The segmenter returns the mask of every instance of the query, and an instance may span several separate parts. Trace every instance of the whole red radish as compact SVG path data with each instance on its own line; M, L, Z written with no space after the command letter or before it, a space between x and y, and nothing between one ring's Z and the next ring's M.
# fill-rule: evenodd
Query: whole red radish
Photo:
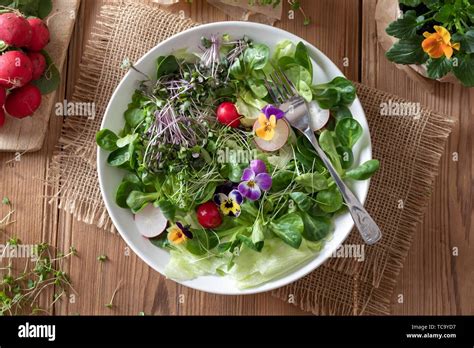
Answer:
M13 90L7 97L5 105L5 109L7 113L14 117L18 118L22 118L33 115L34 112L40 107L41 103L41 93L39 89L35 86L31 84L26 85L26 86Z
M27 54L31 61L33 69L32 80L38 80L43 74L46 68L47 63L45 58L44 55L39 52L31 52Z
M0 109L5 104L6 96L6 89L2 87L0 87Z
M8 89L13 88L22 87L29 83L32 79L33 69L32 62L25 53L18 51L9 51L0 56L0 86L4 87Z
M2 128L5 123L5 112L3 108L4 107L0 107L0 128Z
M211 201L205 203L198 206L197 211L197 217L200 224L205 228L210 228L208 229L216 228L221 225L222 221L219 211L215 203Z
M235 128L239 127L240 123L240 119L239 121L240 116L234 104L230 102L224 102L219 105L219 106L217 110L217 120L221 123L229 126Z
M25 18L14 13L5 13L0 15L0 40L4 41L7 45L11 46L22 47L29 45L32 38L32 29L29 23Z
M50 34L49 30L47 26L41 19L37 18L29 18L28 21L32 29L32 37L30 42L27 48L32 51L41 51L49 42L50 38Z

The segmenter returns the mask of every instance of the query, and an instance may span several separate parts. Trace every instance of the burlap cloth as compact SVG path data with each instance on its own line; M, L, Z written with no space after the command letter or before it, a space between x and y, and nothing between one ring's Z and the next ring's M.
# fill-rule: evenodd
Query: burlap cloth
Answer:
M399 97L358 84L358 95L364 107L370 127L373 144L373 157L381 160L381 170L372 180L366 206L383 231L383 238L376 246L365 247L365 261L361 262L354 258L332 258L308 276L286 287L274 291L273 295L316 314L388 314L390 310L390 301L395 282L411 243L411 239L427 202L445 143L453 125L449 118L423 108L418 118L408 117L380 116L381 102L404 102ZM74 100L96 103L97 116L93 121L83 117L73 117L66 120L59 143L60 147L49 170L49 183L58 189L53 199L59 199L60 207L74 215L77 219L104 229L115 231L102 201L97 180L95 135L110 97L125 73L120 67L125 58L135 61L162 40L194 25L190 20L183 19L164 11L139 4L123 4L119 6L104 6L100 15L96 28L82 59L81 74L74 93ZM353 231L345 243L350 245L363 244L357 232Z

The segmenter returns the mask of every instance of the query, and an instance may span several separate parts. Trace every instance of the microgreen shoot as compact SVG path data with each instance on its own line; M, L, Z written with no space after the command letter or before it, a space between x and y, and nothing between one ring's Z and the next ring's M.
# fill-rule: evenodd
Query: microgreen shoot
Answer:
M97 260L100 262L104 262L108 260L108 259L107 255L101 255L97 257Z
M122 280L120 280L117 286L113 292L110 300L109 303L105 304L106 309L107 308L112 309L114 305L113 302L117 293L119 290L122 284Z
M68 276L62 269L62 265L63 261L73 255L72 253L59 257L53 258L53 248L44 242L33 246L34 254L34 258L26 260L23 270L20 272L15 270L13 263L14 256L8 254L1 257L2 260L7 260L7 266L0 269L0 273L2 276L0 283L0 315L14 315L22 313L30 307L31 315L42 312L49 313L48 309L43 309L38 306L37 300L47 289L53 287L58 291L54 295L52 301L49 305L50 308L66 294L70 290L76 291L72 287ZM32 246L22 244L18 238L10 238L5 247L27 248Z

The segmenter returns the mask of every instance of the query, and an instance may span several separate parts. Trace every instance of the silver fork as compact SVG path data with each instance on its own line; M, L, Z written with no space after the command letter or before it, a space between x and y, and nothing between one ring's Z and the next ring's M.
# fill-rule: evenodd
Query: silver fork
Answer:
M295 128L304 134L313 146L334 180L340 191L351 215L364 241L370 245L376 243L382 236L381 231L374 221L357 198L344 182L335 169L327 156L320 146L310 126L309 111L305 101L298 93L294 85L283 71L276 70L269 76L273 86L266 80L265 83L269 94L275 103L279 105L279 108L285 112L285 119Z

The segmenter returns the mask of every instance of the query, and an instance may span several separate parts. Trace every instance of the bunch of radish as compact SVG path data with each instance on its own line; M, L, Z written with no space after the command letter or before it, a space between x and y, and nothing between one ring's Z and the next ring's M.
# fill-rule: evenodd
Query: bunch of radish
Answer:
M5 110L10 116L21 119L32 115L40 107L42 97L40 89L32 82L42 77L47 67L47 61L42 51L49 42L50 34L47 26L41 19L34 17L27 18L17 11L0 14L0 128L5 122Z

